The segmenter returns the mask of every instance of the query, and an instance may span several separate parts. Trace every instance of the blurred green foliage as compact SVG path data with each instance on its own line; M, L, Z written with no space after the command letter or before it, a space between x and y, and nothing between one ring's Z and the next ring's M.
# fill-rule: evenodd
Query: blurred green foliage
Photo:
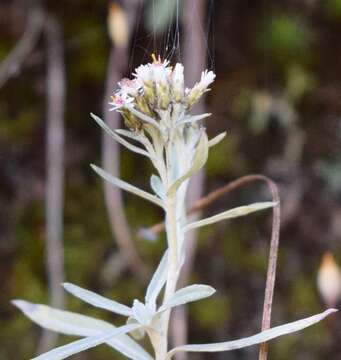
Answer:
M339 0L325 0L327 1L323 1L322 4L326 14L330 19L335 20L339 20L341 17L341 1Z

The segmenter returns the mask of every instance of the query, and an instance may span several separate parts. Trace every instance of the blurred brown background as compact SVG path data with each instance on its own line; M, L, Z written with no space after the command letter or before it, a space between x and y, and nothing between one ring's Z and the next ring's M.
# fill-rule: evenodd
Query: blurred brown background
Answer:
M11 299L22 298L39 303L67 304L68 309L120 323L120 319L88 306L69 296L65 298L58 284L64 279L129 304L134 297L142 297L147 283L143 274L151 272L165 246L164 235L153 241L142 239L137 232L161 220L162 213L137 198L123 194L123 210L118 193L112 209L105 201L101 180L90 170L89 163L100 164L104 155L124 179L148 189L149 164L124 150L102 144L101 131L90 118L90 112L101 115L117 80L141 63L149 61L153 52L174 61L184 61L189 72L200 70L204 63L218 75L204 107L213 114L206 124L210 137L227 129L228 137L211 152L202 189L207 193L238 177L251 173L266 174L278 183L282 201L282 227L277 279L272 322L278 324L320 312L326 305L319 295L316 283L318 269L324 252L333 252L336 262L341 262L341 41L341 0L206 0L180 0L178 9L174 0L128 0L109 3L103 0L59 1L1 0L0 5L0 212L0 359L28 359L48 344L65 342L65 338L54 339L44 334L9 303ZM219 291L215 297L189 306L189 338L191 342L217 341L249 335L259 330L260 326L271 224L270 212L205 228L199 232L194 267L188 280L211 284ZM271 343L270 360L341 359L341 326L338 314L334 319ZM203 212L209 214L237 205L270 198L264 186L254 184L222 197ZM190 359L255 359L258 349L251 348L219 355L191 355ZM104 346L74 358L83 359L123 358ZM193 82L199 72L187 76Z

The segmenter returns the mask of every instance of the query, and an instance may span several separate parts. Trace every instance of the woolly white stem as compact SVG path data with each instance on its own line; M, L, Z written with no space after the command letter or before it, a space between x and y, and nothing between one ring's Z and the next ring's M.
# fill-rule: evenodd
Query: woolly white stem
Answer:
M164 304L171 298L175 291L180 272L183 254L181 250L183 242L184 233L182 229L182 223L186 220L182 217L184 216L185 196L187 184L183 184L176 193L167 197L165 203L167 240L169 251L169 260L167 280L163 303ZM160 335L157 341L153 341L156 360L164 360L168 350L168 334L171 310L167 310L162 315L160 321Z
M166 204L166 226L167 238L169 249L169 264L167 280L163 304L174 294L179 274L179 268L178 249L179 241L178 237L179 231L177 222L175 196L168 198ZM155 351L156 360L163 360L166 356L168 348L168 332L170 316L170 310L166 310L162 316L161 321L161 336L156 348Z

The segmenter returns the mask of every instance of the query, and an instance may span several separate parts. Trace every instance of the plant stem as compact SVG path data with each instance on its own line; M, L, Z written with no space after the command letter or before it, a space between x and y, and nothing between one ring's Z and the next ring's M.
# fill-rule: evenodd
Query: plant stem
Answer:
M167 239L169 250L169 264L167 280L164 298L163 302L166 303L173 294L174 294L178 277L178 240L177 235L178 233L176 217L176 210L175 195L167 199L166 208L166 225ZM166 356L168 345L168 333L170 314L170 310L166 310L162 316L161 321L161 340L159 344L159 348L156 355L156 360L163 360Z
M182 235L181 224L180 224L178 211L184 207L182 206L178 206L176 201L183 201L181 196L176 194L168 197L166 201L165 211L166 209L166 225L167 239L169 250L169 263L167 281L163 303L166 303L172 296L175 292L180 270L179 247L182 243L181 239ZM164 360L166 356L168 348L168 336L170 316L170 310L166 310L162 315L161 320L161 337L155 349L156 360Z

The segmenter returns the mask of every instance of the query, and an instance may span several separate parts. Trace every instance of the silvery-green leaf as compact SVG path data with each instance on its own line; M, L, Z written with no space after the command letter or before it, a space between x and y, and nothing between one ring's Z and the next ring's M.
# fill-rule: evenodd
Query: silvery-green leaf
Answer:
M120 135L128 138L141 143L148 151L151 156L153 157L154 151L155 153L154 148L152 144L148 138L144 135L135 131L128 130L122 129L115 129L115 131L114 132Z
M155 304L158 296L159 294L166 282L167 277L168 261L168 250L166 250L153 276L149 284L146 292L145 301L147 303Z
M111 137L119 143L126 147L130 150L136 153L138 153L147 157L150 158L150 154L146 151L132 144L131 144L124 139L118 135L112 130L109 127L104 121L97 116L92 113L91 112L91 116L101 128L105 130Z
M132 330L129 335L123 334L119 335L111 340L106 341L106 345L111 347L120 352L127 357L133 360L153 360L150 354L140 345L129 336L136 332L135 331L140 331L140 327L135 330Z
M151 187L155 194L159 196L161 199L165 197L165 192L163 184L159 176L153 175L152 174L150 181Z
M106 345L107 345L122 353L125 356L133 360L154 360L148 352L140 345L129 336L124 334L123 334L116 337L111 340L106 341ZM129 335L134 333L135 331L139 331L139 328L131 331Z
M132 330L130 334L135 340L139 340L138 341L143 339L146 333L145 329L141 327L133 331ZM127 320L127 324L138 324L137 320L132 317L129 317Z
M63 346L58 347L46 353L36 357L31 360L61 360L71 356L99 345L105 343L111 339L119 335L124 334L137 329L141 325L135 324L128 324L130 325L125 325L112 330L104 334L89 337L78 340Z
M183 175L174 182L170 187L167 192L168 195L174 194L181 184L189 178L195 173L199 171L205 164L207 160L208 156L208 141L207 136L205 131L204 130L201 134L196 150L193 160L191 168Z
M141 141L141 137L138 133L131 130L119 129L115 129L115 131L114 132L118 134L126 137L133 140L137 141Z
M11 302L17 307L30 319L37 324L46 329L68 335L81 336L88 336L97 335L105 331L110 331L114 328L112 325L106 322L79 314L71 312L55 309L45 305L39 304L35 304L22 300L15 300Z
M74 296L79 298L85 302L97 307L125 316L131 316L132 310L127 306L106 298L100 295L70 283L64 283L63 285L66 290Z
M103 178L111 183L116 186L124 190L132 193L143 198L152 202L162 207L163 207L163 205L162 201L155 196L130 184L122 180L115 177L104 170L92 164L91 166L93 170Z
M156 129L161 130L160 126L156 120L145 114L137 110L132 106L130 105L126 105L127 109L134 115L141 120L155 127Z
M171 298L163 305L159 308L158 312L162 312L170 308L192 302L212 296L216 291L213 287L206 285L198 284L194 284L196 285L191 285L183 288L175 292Z
M235 350L266 342L270 340L278 337L299 331L316 323L321 321L329 315L337 311L336 309L328 309L322 313L300 320L272 328L261 332L255 335L237 340L217 343L185 345L175 348L168 353L165 360L170 360L177 352L219 352Z
M195 115L187 116L180 120L177 124L178 125L189 123L194 123L204 119L212 115L211 113L203 113L205 114Z
M216 145L222 141L226 136L226 132L222 132L224 133L219 134L210 140L208 142L209 147L212 147Z
M34 304L21 300L15 300L11 302L17 307L29 318L34 322L44 328L52 331L67 335L87 337L97 335L111 331L116 328L112 324L90 317L75 313L52 308L46 305ZM120 352L129 358L135 360L152 360L151 356L137 343L127 335L122 334L117 337L106 342L106 344Z
M191 223L185 226L184 231L188 231L192 229L208 225L224 220L230 219L247 215L254 212L270 208L277 204L273 202L260 202L249 205L237 207L223 212L208 218Z
M142 325L148 326L150 323L152 319L153 315L150 311L148 307L144 306L146 305L142 303L138 300L134 300L132 308L133 313L133 317Z
M148 137L139 132L131 130L119 129L115 129L114 132L120 135L128 138L141 143L143 145L149 150L149 148L153 149L153 146Z

